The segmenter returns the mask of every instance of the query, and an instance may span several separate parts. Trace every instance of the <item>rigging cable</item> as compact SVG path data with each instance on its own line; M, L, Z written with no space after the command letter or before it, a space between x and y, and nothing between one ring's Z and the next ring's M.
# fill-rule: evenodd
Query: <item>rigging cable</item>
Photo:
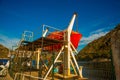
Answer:
M76 32L79 32L78 25L78 14L77 14L75 23L76 25Z

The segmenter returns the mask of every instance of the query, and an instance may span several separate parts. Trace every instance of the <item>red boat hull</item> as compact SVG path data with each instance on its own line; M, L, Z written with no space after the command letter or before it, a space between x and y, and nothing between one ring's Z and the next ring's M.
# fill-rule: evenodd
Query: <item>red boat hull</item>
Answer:
M82 36L83 35L77 32L72 31L70 38L71 42L75 48L77 48L80 40ZM60 31L56 31L51 33L46 37L48 38L56 40L60 40L64 41L64 31L58 32ZM57 44L55 44L50 46L44 47L45 50L49 50L56 51L60 50L60 49L64 43L63 44L59 43Z

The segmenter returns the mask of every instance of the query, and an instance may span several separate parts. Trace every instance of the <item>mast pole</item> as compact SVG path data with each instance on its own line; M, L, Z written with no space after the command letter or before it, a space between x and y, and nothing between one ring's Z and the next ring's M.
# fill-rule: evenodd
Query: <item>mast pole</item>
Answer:
M65 46L64 53L65 51L64 56L64 76L69 76L70 74L70 52L71 48L70 41L70 37L72 30L75 20L75 19L77 15L75 12L71 20L65 33L65 39L64 37L65 41Z

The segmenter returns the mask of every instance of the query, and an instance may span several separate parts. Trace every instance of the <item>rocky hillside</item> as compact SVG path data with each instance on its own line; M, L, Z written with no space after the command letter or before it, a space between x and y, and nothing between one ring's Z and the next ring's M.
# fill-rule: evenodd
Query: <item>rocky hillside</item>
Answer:
M98 58L96 59L100 58L98 59L103 58L110 58L111 57L110 52L111 54L111 35L116 31L120 30L120 24L116 26L115 29L114 29L108 33L104 36L100 37L99 39L95 40L90 43L84 48L82 49L76 57L77 57L77 60L92 60Z
M0 44L0 58L7 58L9 50L7 48Z

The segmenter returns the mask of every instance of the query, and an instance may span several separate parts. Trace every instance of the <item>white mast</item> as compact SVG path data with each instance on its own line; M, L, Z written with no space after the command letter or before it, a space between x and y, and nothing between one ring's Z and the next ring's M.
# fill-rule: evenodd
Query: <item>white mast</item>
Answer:
M77 15L75 12L69 24L65 34L65 46L64 53L65 51L64 56L64 74L65 76L69 76L70 74L70 53L71 49L70 42L70 37L72 30L75 20L75 19Z

